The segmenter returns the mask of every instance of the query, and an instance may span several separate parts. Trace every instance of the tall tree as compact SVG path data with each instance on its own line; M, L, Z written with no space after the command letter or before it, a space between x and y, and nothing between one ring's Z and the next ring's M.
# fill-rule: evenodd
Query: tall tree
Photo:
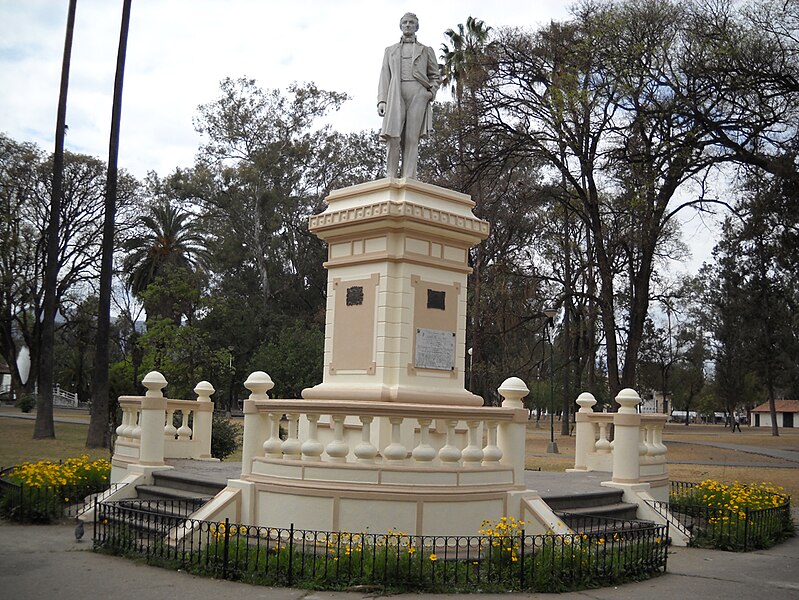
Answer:
M699 140L702 128L683 118L685 109L674 94L661 94L662 81L674 79L672 48L677 47L686 15L680 3L632 0L613 4L582 3L576 7L574 19L564 24L552 24L534 35L507 29L500 38L496 62L482 96L489 107L483 125L493 137L504 140L499 149L509 155L529 154L546 160L558 173L570 192L560 197L574 217L580 220L590 236L589 245L599 278L597 295L607 356L608 376L612 394L635 383L638 353L650 300L652 275L675 229L675 214L687 206L703 204L702 195L680 202L675 194L715 161Z
M54 332L57 307L56 300L56 288L58 277L58 257L59 233L64 160L64 138L66 130L66 109L72 44L76 7L76 0L70 0L67 21L57 115L53 169L53 184L48 227L44 291L44 302L42 328L42 343L38 359L40 367L39 374L39 395L37 399L37 412L33 435L34 439L55 438L52 390Z
M15 388L19 393L31 393L38 376L41 353L44 301L44 257L52 194L52 161L33 145L17 143L0 134L0 204L3 209L0 225L2 232L0 246L0 278L4 283L0 299L0 354L12 369ZM65 152L60 212L59 246L57 250L58 278L54 289L56 305L62 316L94 289L98 272L105 183L105 164L94 158ZM120 214L118 220L118 230L123 233L129 220L128 208L135 198L137 182L124 172L120 174L119 190ZM15 368L18 352L23 345L29 349L32 360L29 380L23 388Z
M799 230L799 207L783 194L784 180L758 171L749 174L738 207L738 217L726 220L721 241L715 251L717 266L709 305L714 309L716 333L720 346L717 358L717 379L721 390L745 402L751 408L751 399L741 397L741 389L752 389L747 378L754 377L769 404L772 415L772 435L778 435L775 400L779 397L799 395L799 328L794 317L799 304L794 266L799 255L796 244L784 243L795 238Z
M473 119L464 119L464 90L469 96L469 106L466 112L476 116L475 95L475 88L480 85L485 76L486 54L490 45L491 28L481 20L468 16L465 25L461 23L454 29L447 29L444 34L449 42L442 44L440 58L442 62L440 66L443 87L448 87L454 92L459 125L457 129L458 139L458 165L460 178L459 187L461 191L468 192L471 186L467 184L464 135L467 128L474 125Z
M113 259L118 176L117 172L123 84L131 5L131 0L123 0L123 8L114 88L106 190L100 277L97 333L92 384L92 408L86 443L87 448L110 447L109 408L109 347L111 312L111 292L113 272Z
M284 283L300 280L308 257L317 258L316 265L321 265L321 249L307 232L307 217L321 209L322 197L327 190L317 186L334 184L344 173L336 173L321 161L332 135L329 126L319 126L316 121L339 106L347 97L343 94L321 90L312 84L293 84L286 92L260 89L254 80L242 78L238 80L226 79L221 82L221 97L201 107L195 126L207 139L190 179L185 179L184 193L201 204L211 217L210 224L228 228L224 233L246 250L247 260L256 268L260 282L261 307L263 315L270 310Z
M147 291L148 287L161 278L177 277L184 278L186 283L199 287L204 279L209 256L206 246L205 232L199 220L167 199L158 198L141 218L141 225L136 233L126 240L125 247L129 252L123 261L133 294L140 297ZM148 296L143 299L148 320L167 318L180 325L181 316L189 313L181 301L183 294L174 295L166 293Z

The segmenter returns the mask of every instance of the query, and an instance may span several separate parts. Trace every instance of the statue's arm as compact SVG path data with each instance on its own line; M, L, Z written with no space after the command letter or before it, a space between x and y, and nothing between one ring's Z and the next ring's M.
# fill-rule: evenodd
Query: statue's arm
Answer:
M387 101L388 92L390 83L391 74L389 64L389 48L385 49L384 56L379 80L377 102L379 107L381 103L385 104Z
M441 82L441 78L438 64L434 50L430 47L426 47L427 57L427 77L430 84L430 90L432 94L432 98L434 99Z

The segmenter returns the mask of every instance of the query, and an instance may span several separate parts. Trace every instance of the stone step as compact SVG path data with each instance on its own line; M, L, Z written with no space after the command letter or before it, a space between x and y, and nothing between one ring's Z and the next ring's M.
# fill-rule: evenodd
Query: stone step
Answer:
M136 485L137 497L140 500L199 500L206 501L210 499L213 495L204 494L191 490L181 489L169 486L155 485Z
M194 493L194 497L212 497L222 490L226 487L226 483L214 481L209 481L190 474L182 473L175 470L166 470L164 471L155 471L153 474L154 485L166 488L171 488Z
M554 511L559 514L590 515L621 519L635 519L637 514L637 505L623 502L597 506L574 507L563 511Z
M617 489L605 488L585 492L577 494L568 494L558 495L552 493L541 497L554 512L573 512L573 509L579 509L591 507L600 507L618 504L622 503L623 491Z

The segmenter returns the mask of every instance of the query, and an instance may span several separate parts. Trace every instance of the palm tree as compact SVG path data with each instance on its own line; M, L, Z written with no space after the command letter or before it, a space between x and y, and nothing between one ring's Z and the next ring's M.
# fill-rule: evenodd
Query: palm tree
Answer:
M485 57L492 45L488 42L492 28L485 25L484 21L469 16L464 24L457 24L457 30L449 29L444 32L449 39L449 44L442 44L440 58L442 62L441 67L442 85L451 89L455 94L457 114L460 125L458 129L458 146L461 187L466 189L463 132L464 127L463 112L463 92L468 89L473 113L475 108L475 88L480 85L484 73ZM460 190L468 193L467 189Z
M455 94L458 122L458 171L461 191L473 195L477 205L477 216L481 216L483 205L483 196L479 179L475 188L467 181L467 166L464 157L464 130L466 125L463 113L463 99L464 91L468 92L472 147L475 153L475 161L479 159L476 155L479 144L478 112L475 92L484 81L486 57L492 46L489 39L492 28L485 25L484 21L469 16L466 21L466 25L458 24L456 30L448 29L445 33L450 42L442 44L440 58L442 62L441 69L442 85L450 88ZM483 246L479 244L474 251L472 279L473 289L471 315L478 314L481 292L482 263L484 263ZM474 326L469 333L472 366L481 362L482 341ZM474 391L474 370L470 368L469 389Z
M464 89L472 89L479 80L478 76L483 70L485 56L491 45L488 41L492 28L485 25L484 21L469 16L465 24L457 24L457 31L450 29L446 30L445 35L449 38L450 46L446 43L442 44L440 59L444 62L441 66L442 85L449 87L454 91L458 108L462 103L462 97Z
M168 201L162 200L149 207L149 213L142 217L143 228L140 233L126 241L125 248L130 252L125 259L124 266L129 275L129 281L133 294L141 298L154 282L173 276L189 276L198 286L203 279L209 259L204 233L198 222L191 214ZM145 308L149 318L170 318L179 323L182 311L177 308L176 298L167 293L156 299L145 299Z
M33 435L34 439L55 438L52 389L53 381L53 351L56 313L58 309L56 295L58 280L58 254L60 219L64 170L64 140L66 128L66 114L69 76L76 7L76 0L70 0L68 12L57 115L53 164L52 194L49 215L49 223L46 236L46 257L41 337L38 380L39 389L36 418Z
M117 200L118 166L118 156L121 120L122 95L128 35L132 0L124 0L120 32L113 100L107 176L99 290L97 328L95 348L94 367L92 378L92 411L86 444L88 448L110 447L110 433L108 425L109 407L109 343L111 324L111 291L112 283L115 223Z

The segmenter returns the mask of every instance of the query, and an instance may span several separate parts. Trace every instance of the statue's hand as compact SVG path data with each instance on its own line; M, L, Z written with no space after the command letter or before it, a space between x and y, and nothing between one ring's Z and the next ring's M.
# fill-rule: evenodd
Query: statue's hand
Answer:
M378 103L377 108L378 115L382 117L385 116L386 108L386 104L385 102L382 102Z

